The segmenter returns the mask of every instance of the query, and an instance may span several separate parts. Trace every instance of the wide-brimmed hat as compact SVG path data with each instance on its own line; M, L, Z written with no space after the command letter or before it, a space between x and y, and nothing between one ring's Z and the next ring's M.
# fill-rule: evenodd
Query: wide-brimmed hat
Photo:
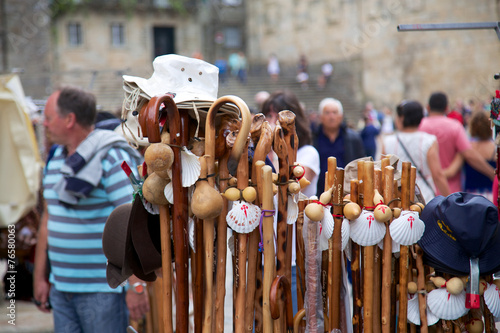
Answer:
M155 57L153 64L154 72L148 80L137 76L123 75L125 98L122 115L122 120L127 119L126 126L132 128L134 135L138 125L126 113L138 112L143 105L153 97L171 94L178 108L188 110L190 116L198 121L199 125L203 127L207 112L218 96L218 75L219 69L215 66L202 60L173 54ZM228 114L235 117L239 116L239 110L235 105L226 104L221 106L218 115ZM135 140L140 145L148 144L147 140ZM127 138L131 139L129 131L122 131ZM137 118L137 114L133 117Z
M102 238L103 246L103 252L108 260L106 273L107 281L111 288L115 288L124 283L131 275L135 275L142 280L147 281L152 281L156 280L156 275L153 270L161 267L161 251L160 228L158 218L148 213L144 214L145 209L139 196L136 196L134 202L125 204L115 208L108 218L105 225Z
M500 234L497 208L494 204L483 196L468 193L458 192L445 197L438 196L431 200L425 207L421 215L421 219L425 224L425 231L418 243L424 252L424 262L437 270L454 275L469 275L471 259L478 259L480 275L489 274L500 271Z

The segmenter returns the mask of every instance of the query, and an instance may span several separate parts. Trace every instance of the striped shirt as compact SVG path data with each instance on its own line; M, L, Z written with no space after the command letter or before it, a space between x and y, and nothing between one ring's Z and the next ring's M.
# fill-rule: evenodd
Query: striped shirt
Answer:
M66 292L123 292L121 287L114 289L110 288L106 279L106 259L102 249L102 234L106 220L115 207L132 201L133 189L129 180L121 168L121 164L124 160L131 166L132 170L137 170L135 162L123 149L111 148L102 160L102 168L103 172L100 182L90 193L88 197L80 199L78 205L64 205L58 200L58 196L53 187L62 177L60 170L67 156L64 147L58 147L55 151L53 156L47 164L43 181L44 197L47 203L49 217L48 222L48 256L51 267L50 282L54 284L56 290Z

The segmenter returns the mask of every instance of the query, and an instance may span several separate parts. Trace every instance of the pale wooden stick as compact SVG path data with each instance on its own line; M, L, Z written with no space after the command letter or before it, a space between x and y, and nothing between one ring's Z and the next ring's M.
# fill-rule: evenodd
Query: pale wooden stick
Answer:
M391 332L391 294L392 260L392 241L389 230L389 224L386 225L386 234L384 238L382 264L382 289L381 293L382 305L381 316L382 332L387 333ZM384 185L383 196L386 204L393 199L394 195L393 187L394 175L394 168L391 166L387 166L382 170L384 171L383 180Z
M399 303L398 332L405 333L407 332L407 310L408 306L407 302L408 282L409 249L409 247L401 245L400 248L400 263L399 286ZM411 162L403 162L402 165L401 192L401 200L402 210L408 210L410 205L410 200L411 192L410 188L411 174Z
M328 297L323 299L323 312L328 313L329 325L331 327L333 318L337 319L340 318L333 313L339 311L338 303L334 309L333 304L334 295L333 276L332 272L334 272L333 259L334 239L333 234L328 241L328 252L323 251L322 256L322 267L321 278L327 277L326 291L324 288L326 284L322 283L322 294ZM327 161L328 169L325 175L325 186L324 190L327 191L335 185L336 178L337 162L336 157L328 157Z
M363 295L364 333L373 333L373 299L374 295L373 284L373 277L375 246L364 246L363 265L363 272L364 276L363 281ZM366 161L364 164L363 193L364 207L373 207L374 183L374 163L371 161Z
M264 258L263 287L263 333L273 333L273 320L271 316L270 303L270 291L275 273L275 268L274 233L274 217L270 214L268 214L263 216L263 236ZM273 210L272 176L272 171L271 167L266 165L262 167L263 188L262 205L262 210Z
M382 252L379 246L374 246L374 259L373 282L373 328L374 332L381 332L381 282L382 278L381 276ZM382 170L377 168L378 169L374 169L374 188L378 190L380 194L383 193Z

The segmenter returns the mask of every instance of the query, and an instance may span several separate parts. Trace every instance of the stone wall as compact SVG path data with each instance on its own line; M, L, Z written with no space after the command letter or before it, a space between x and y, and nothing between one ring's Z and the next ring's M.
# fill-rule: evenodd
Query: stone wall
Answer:
M270 53L275 53L284 65L294 65L301 54L305 54L312 66L318 66L325 61L336 63L352 63L360 86L353 86L352 90L360 92L357 98L361 101L373 100L378 107L385 105L393 106L402 99L411 98L426 103L429 94L438 89L448 93L451 100L457 98L486 100L498 87L498 82L493 80L493 74L500 70L497 59L500 49L500 42L494 30L397 32L397 24L480 22L499 21L499 9L496 1L488 0L469 1L391 0L353 0L349 1L329 0L322 1L312 0L264 0L247 2L248 22L248 57L255 62L265 63Z

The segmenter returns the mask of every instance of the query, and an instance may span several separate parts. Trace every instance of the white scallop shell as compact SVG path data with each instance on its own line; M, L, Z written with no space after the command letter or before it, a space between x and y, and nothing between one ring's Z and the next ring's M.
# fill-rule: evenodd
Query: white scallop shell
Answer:
M196 253L195 240L195 222L193 218L191 217L189 217L188 222L188 230L189 244L194 253Z
M233 206L227 215L226 218L229 227L230 227L235 231L239 233L249 233L259 226L261 214L261 209L257 206L253 204L243 201L236 201L238 202L233 202Z
M392 221L389 228L391 236L396 243L403 245L411 245L416 243L422 236L425 230L425 226L424 222L420 220L418 212L410 211L402 211L400 217Z
M287 206L287 224L289 225L293 225L297 220L299 211L298 206L298 195L294 194L296 195L288 195Z
M400 252L400 244L396 243L391 237L391 244L392 242L391 251L392 253L396 253ZM383 238L378 244L379 248L382 250L383 250L384 240Z
M459 318L466 314L470 310L465 307L465 303L466 297L465 291L457 295L450 294L445 288L439 288L431 291L427 296L427 305L430 311L434 314L441 319L450 320L454 320Z
M344 250L345 250L348 244L350 237L350 223L348 219L344 217L344 218L342 222L341 232L342 238L342 245L341 249Z
M170 182L165 186L164 191L164 193L165 197L170 204L172 204L174 203L173 192L173 187L172 182Z
M500 317L500 291L496 285L494 284L489 284L487 288L484 292L484 301L489 310L493 315L495 317Z
M383 238L386 232L386 228L384 223L379 222L375 220L373 212L365 210L363 210L360 216L355 220L351 221L350 226L350 236L353 241L358 244L362 246L370 246L375 245L380 242Z
M320 251L323 251L328 250L329 246L328 243L329 243L329 239L332 237L334 228L334 219L330 211L329 207L324 207L324 216L321 222L320 221L321 228L320 226L319 247Z
M421 321L420 320L420 314L419 303L417 294L412 295L408 295L407 321L416 325L420 325ZM431 312L428 307L426 307L427 321L427 325L430 326L434 325L440 319L436 315Z
M189 187L195 183L198 179L200 175L201 170L201 166L198 157L186 148L181 151L181 162L182 184L183 187Z

